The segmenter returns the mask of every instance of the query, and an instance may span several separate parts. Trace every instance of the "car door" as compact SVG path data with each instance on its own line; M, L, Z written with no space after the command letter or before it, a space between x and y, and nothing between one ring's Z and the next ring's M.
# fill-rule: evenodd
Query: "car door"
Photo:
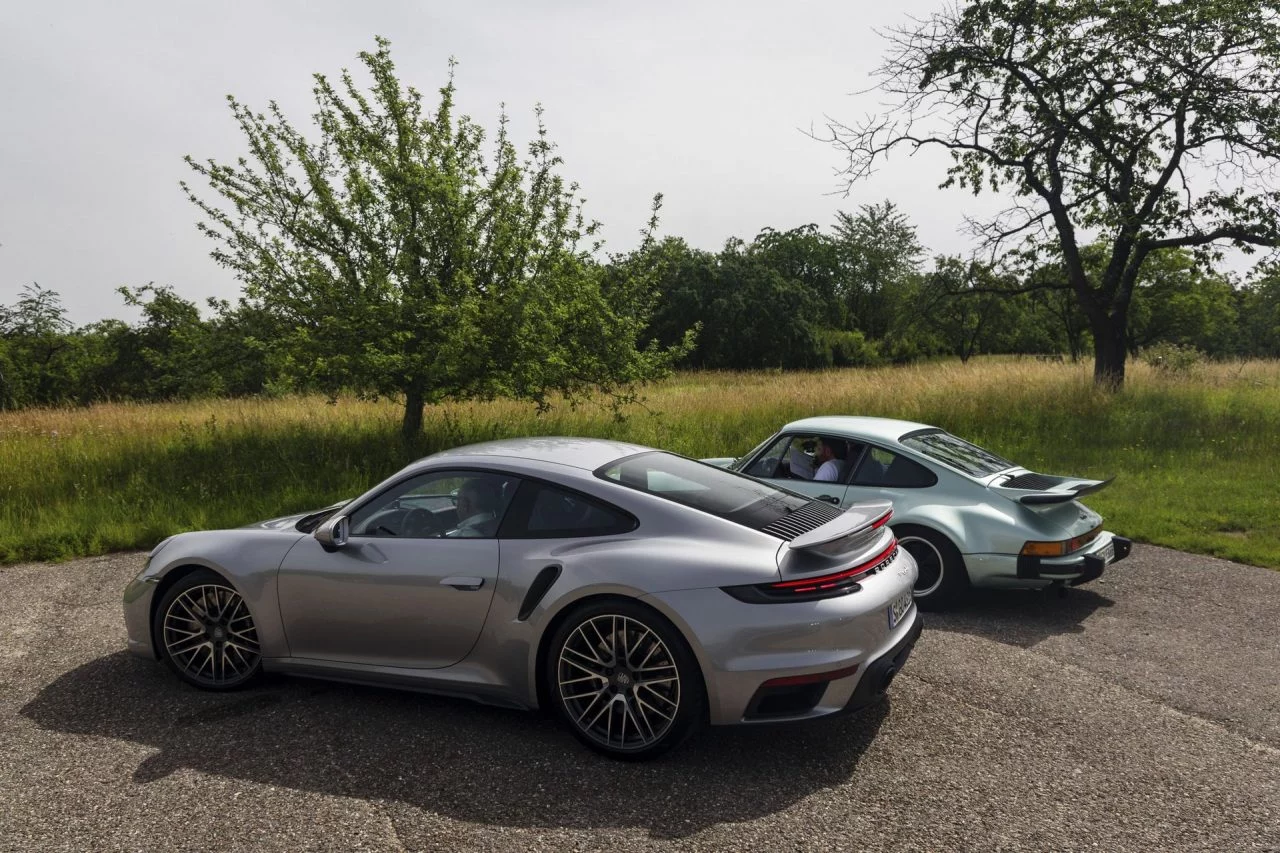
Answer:
M743 467L743 473L764 479L781 487L838 505L848 506L846 483L850 466L861 452L862 444L833 436L791 433L782 435ZM814 454L819 442L828 442L844 450L845 456L840 465L840 479L836 481L814 481L813 476L818 466Z
M418 475L397 483L352 511L348 543L335 551L326 551L314 537L303 538L287 555L278 575L281 615L292 657L376 666L439 668L461 661L473 647L483 626L498 577L499 545L495 531L515 490L516 478L486 472L446 471Z

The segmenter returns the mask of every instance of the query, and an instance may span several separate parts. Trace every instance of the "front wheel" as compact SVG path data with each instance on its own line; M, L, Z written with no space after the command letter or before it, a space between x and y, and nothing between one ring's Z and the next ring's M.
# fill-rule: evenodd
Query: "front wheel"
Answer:
M202 569L180 579L164 595L156 611L155 635L164 660L184 681L207 690L231 690L244 686L257 679L262 672L261 651L255 622L244 598L230 583L214 572Z
M917 605L923 610L941 610L953 607L962 602L969 589L969 579L960 552L947 537L930 529L913 525L900 525L893 528L898 544L916 560L919 573L913 592Z
M573 612L561 625L550 642L546 670L548 692L557 711L577 737L588 746L611 757L626 760L643 760L657 757L685 740L704 716L705 692L697 662L679 632L663 617L647 607L622 599L590 603Z

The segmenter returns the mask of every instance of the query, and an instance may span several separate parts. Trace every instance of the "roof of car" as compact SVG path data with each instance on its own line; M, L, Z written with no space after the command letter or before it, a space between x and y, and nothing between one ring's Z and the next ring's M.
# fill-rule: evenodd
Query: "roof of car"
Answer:
M889 442L896 442L902 435L916 430L937 428L926 424L895 419L861 416L820 416L802 419L792 422L783 427L783 431L800 431L804 432L842 434L867 439Z
M549 436L504 439L468 445L442 451L429 457L434 460L443 457L506 457L557 464L591 470L621 458L654 449L641 445L604 439Z

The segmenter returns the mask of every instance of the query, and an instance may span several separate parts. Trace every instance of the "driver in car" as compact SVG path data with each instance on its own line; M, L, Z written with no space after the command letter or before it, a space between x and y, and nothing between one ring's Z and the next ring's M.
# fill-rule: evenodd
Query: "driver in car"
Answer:
M459 489L456 507L458 522L454 528L444 533L445 537L471 538L491 536L495 532L497 513L501 500L499 483L488 478L467 480Z

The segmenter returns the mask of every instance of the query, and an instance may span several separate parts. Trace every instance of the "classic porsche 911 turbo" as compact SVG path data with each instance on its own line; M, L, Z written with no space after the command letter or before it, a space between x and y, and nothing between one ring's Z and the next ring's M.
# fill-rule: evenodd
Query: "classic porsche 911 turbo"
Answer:
M681 741L698 725L806 720L877 702L913 648L922 626L912 595L917 566L888 527L892 507L882 500L845 509L684 457L635 445L588 439L530 438L485 443L438 453L408 466L355 500L306 515L285 517L240 528L179 534L158 544L124 594L130 650L166 662L185 682L218 691L245 686L264 670L445 693L520 708L551 707L584 744L616 758L655 757Z
M919 573L914 595L921 608L944 608L960 602L969 587L1033 587L1078 585L1098 578L1107 566L1128 556L1132 542L1103 529L1101 517L1076 500L1103 488L1110 482L1035 473L938 428L919 423L874 417L826 416L790 422L743 457L706 460L839 506L870 500L889 500L894 508L892 527L900 546L915 556Z

